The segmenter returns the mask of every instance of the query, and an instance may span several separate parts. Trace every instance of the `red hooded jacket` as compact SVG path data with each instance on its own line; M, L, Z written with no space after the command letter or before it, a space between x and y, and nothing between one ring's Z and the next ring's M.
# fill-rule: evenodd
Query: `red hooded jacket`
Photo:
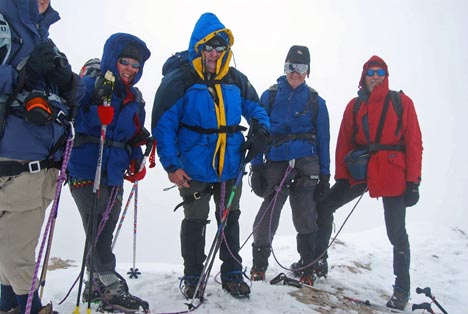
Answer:
M380 140L380 144L397 145L403 143L406 151L381 150L372 154L369 161L367 173L367 181L370 197L395 196L402 195L405 191L407 182L419 183L421 179L422 157L422 137L419 124L413 102L408 96L401 94L401 98L403 110L400 132L396 133L398 118L392 104L389 104L387 113ZM361 94L368 94L368 101L362 101L360 108L356 116L358 131L356 135L356 144L353 140L354 122L353 108L356 98L352 99L347 105L343 116L337 141L336 156L336 172L335 179L347 179L353 184L359 183L352 178L344 162L345 156L358 145L365 145L369 144L364 133L362 125L362 117L367 114L370 139L374 143L386 95L389 91L388 82L388 68L384 60L377 56L373 56L364 64L359 86ZM385 69L387 73L383 83L378 86L369 94L365 85L365 77L367 69L377 65Z

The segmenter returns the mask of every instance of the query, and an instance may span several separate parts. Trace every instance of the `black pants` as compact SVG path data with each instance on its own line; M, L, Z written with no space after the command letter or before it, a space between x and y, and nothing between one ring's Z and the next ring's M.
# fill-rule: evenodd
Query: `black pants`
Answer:
M97 240L93 257L94 271L99 272L115 271L116 261L115 256L112 251L113 232L118 222L122 204L123 189L120 185L116 200L112 208L104 228L102 232ZM93 206L93 185L88 185L77 187L70 185L70 190L81 216L84 229L88 240L91 238L91 226L87 227L92 221L91 210ZM97 229L102 219L102 215L107 207L113 186L100 185L99 196L97 204L97 219L95 225ZM89 242L86 246L89 247Z
M406 214L406 208L404 204L403 195L395 197L382 197L387 235L389 240L393 247L393 270L396 277L395 282L396 286L406 291L410 291L410 278L409 274L410 260L410 249L408 237L405 224ZM318 204L318 217L317 221L318 229L316 240L316 251L318 256L327 250L332 231L333 215L337 209L360 196L366 191L366 184L358 184L341 191L337 192L334 185L326 199Z

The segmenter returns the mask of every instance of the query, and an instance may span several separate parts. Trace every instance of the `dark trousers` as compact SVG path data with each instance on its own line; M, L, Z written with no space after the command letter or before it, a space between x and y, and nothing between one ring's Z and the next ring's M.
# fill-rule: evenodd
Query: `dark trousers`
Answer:
M410 288L410 277L409 273L410 261L410 247L405 224L406 214L406 208L403 201L403 196L395 197L382 197L387 235L389 240L393 247L393 272L396 277L394 285L408 292ZM337 209L360 196L366 191L366 184L360 184L337 191L336 185L332 187L330 193L326 199L318 204L318 217L317 221L318 229L316 240L316 248L317 256L327 251L332 231L333 219L333 214Z
M97 240L93 257L94 271L98 272L111 272L115 271L116 260L112 250L113 233L118 221L121 209L122 203L123 188L119 187L118 195L109 215L108 219L102 232ZM78 187L70 185L70 190L81 216L87 239L91 240L92 224L92 215L91 211L93 206L94 199L93 194L93 185L90 184ZM99 196L97 203L97 219L95 225L97 229L102 219L102 215L107 207L113 186L100 185ZM89 242L86 246L89 247Z
M206 191L199 198L184 204L184 212L185 218L182 222L181 229L181 252L184 259L184 275L200 275L206 258L204 247L205 247L205 232L208 221L209 209L210 201L212 197L216 206L215 214L218 225L221 223L221 209L222 205L221 200L224 196L224 206L228 203L229 199L232 194L232 190L235 180L226 180L224 194L222 196L222 183L209 183L190 180L190 187L180 189L180 194L183 198L192 196L196 192ZM239 218L240 214L239 205L242 188L242 181L237 187L231 203L228 216L224 230L224 238L219 251L220 258L223 262L221 266L221 274L227 274L233 271L242 271L242 259L239 254L240 246L240 239ZM208 192L207 186L212 186L212 193Z

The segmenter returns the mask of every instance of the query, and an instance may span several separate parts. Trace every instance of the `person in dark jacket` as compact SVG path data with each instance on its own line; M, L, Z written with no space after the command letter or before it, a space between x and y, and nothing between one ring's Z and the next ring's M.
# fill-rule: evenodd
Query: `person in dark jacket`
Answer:
M146 171L141 145L145 142L150 133L144 128L145 114L144 103L138 90L134 85L142 78L144 65L150 56L150 52L143 41L134 35L123 33L115 33L108 38L104 46L100 67L101 76L90 75L83 78L87 88L76 119L76 139L68 167L70 190L80 213L87 238L88 248L93 231L97 237L94 250L92 267L96 280L92 286L88 281L83 294L83 300L88 302L89 286L96 289L91 294L92 302L101 299L104 308L131 311L138 310L142 300L130 294L115 271L116 259L112 251L113 234L121 211L124 179L133 182L144 178ZM105 139L101 152L100 135L105 128ZM99 224L104 224L101 233L96 235ZM98 212L93 220L93 207ZM105 215L107 207L111 207L110 212ZM92 266L88 263L88 268Z
M318 220L319 230L317 238L317 251L323 258L321 273L325 276L328 272L327 251L332 230L333 214L335 210L363 194L368 190L371 197L382 197L387 235L393 247L393 270L396 277L392 296L386 306L402 310L408 302L410 287L410 247L405 224L406 208L415 205L419 199L419 185L421 180L422 154L423 149L421 131L413 102L407 95L400 93L402 112L398 114L389 92L389 73L387 64L379 56L373 56L364 64L359 84L358 98L352 99L346 107L341 124L337 142L335 183L328 196L318 207ZM367 172L363 179L353 175L355 168L348 168L344 160L356 149L365 149L364 157L370 158L364 168ZM357 100L361 102L357 112L354 108ZM379 122L383 117L383 123Z
M296 268L302 282L312 285L315 255L315 235L317 230L316 221L316 202L329 190L330 164L329 139L329 118L325 100L319 96L317 92L309 87L305 81L310 72L310 54L307 47L295 45L290 48L284 64L285 74L278 79L276 87L266 90L261 97L261 103L269 113L271 124L271 143L267 153L258 155L252 162L252 186L256 194L264 198L254 222L253 233L253 265L251 269L252 280L264 280L274 235L278 227L282 208L289 195L294 225L297 232L297 249L301 259ZM281 183L281 188L276 190Z
M181 226L181 249L184 262L183 292L186 298L200 297L194 293L206 260L204 251L205 241L205 229L208 222L209 204L212 194L216 205L216 220L220 223L228 196L224 191L231 191L244 163L244 148L248 149L249 153L247 159L259 152L268 135L269 123L265 110L258 104L258 95L244 74L229 66L232 55L231 49L234 39L232 32L224 26L214 14L206 13L201 15L195 26L190 40L189 49L190 67L175 70L164 77L157 91L153 108L152 131L157 143L157 152L161 163L168 174L170 181L179 187L179 191L182 198L185 218ZM241 258L239 254L239 202L242 186L241 181L235 191L224 231L224 238L220 250L222 287L231 294L237 296L248 296L251 288L243 281ZM246 143L241 132L244 128L240 124L242 115L251 125L255 124L253 135Z
M32 286L36 263L35 252L47 208L54 198L56 189L58 172L63 154L63 149L71 119L70 112L84 88L79 81L79 77L73 73L65 55L61 53L49 38L49 27L60 19L59 15L51 6L48 0L1 0L0 5L0 197L0 313L25 313L29 291L38 288ZM52 313L52 303L43 306L36 289L33 294L30 313Z

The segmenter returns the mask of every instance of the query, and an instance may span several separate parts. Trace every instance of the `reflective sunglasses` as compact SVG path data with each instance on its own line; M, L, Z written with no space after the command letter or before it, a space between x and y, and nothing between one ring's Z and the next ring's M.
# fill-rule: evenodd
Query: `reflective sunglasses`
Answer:
M299 64L286 62L284 65L284 71L289 74L295 72L300 73L298 74L303 74L307 72L309 68L308 65L304 64Z
M209 52L214 51L212 50L216 50L217 53L221 53L227 50L227 47L226 46L222 46L214 47L209 45L205 45L204 47L204 51Z
M127 59L121 58L118 60L121 65L126 66L131 65L132 68L136 69L140 69L141 66L139 62L137 61L130 61Z
M374 76L375 73L377 73L377 76L382 77L386 75L386 71L383 69L374 70L372 69L368 69L366 73L366 75L371 77Z

